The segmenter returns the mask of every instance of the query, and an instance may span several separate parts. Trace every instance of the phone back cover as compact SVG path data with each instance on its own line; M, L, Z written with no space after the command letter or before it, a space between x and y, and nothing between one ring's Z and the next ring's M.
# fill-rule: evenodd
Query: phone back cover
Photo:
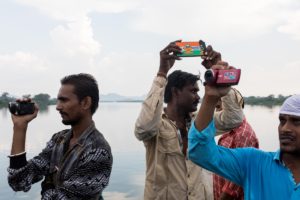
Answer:
M203 55L204 51L200 46L199 42L179 42L175 44L180 47L181 47L182 51L182 53L178 54L177 55L177 56L184 57L188 57L199 56Z

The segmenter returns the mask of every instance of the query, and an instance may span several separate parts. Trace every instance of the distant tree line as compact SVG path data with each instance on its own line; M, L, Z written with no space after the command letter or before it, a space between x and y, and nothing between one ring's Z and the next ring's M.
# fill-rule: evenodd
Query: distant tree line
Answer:
M38 94L33 96L27 94L22 96L24 98L30 98L39 105L40 109L44 109L45 108L49 105L55 105L56 103L56 98L50 98L50 95L43 93ZM7 107L9 102L15 101L17 99L11 95L7 92L3 92L0 97L0 108Z
M289 96L278 95L276 98L274 95L270 95L266 97L253 96L245 97L244 96L245 104L250 105L261 105L270 107L278 105L281 105ZM29 95L24 95L21 97L26 97L30 98L34 101L39 105L40 109L45 109L49 105L55 105L57 99L55 98L51 98L49 94L41 93L33 96ZM8 103L17 99L11 95L7 92L3 92L0 97L0 108L7 107ZM130 100L130 102L139 102L141 101Z
M291 96L287 96L279 95L276 97L274 95L270 95L266 97L258 97L254 96L244 97L245 104L252 105L261 105L270 107L279 105L283 105L282 104L285 100L286 99Z

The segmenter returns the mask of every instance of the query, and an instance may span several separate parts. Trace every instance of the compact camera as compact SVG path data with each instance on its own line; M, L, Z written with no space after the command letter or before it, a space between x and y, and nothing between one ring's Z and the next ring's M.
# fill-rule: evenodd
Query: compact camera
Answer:
M33 114L35 110L35 107L33 102L9 102L8 107L10 112L15 115L24 115Z
M206 46L204 41L200 40L201 41L185 42L176 42L176 45L180 47L181 49L181 53L177 54L177 56L182 57L189 57L202 56L206 50Z
M210 85L227 86L236 85L238 84L240 79L241 69L224 69L216 70L214 69L210 69L205 72L204 77L206 84Z

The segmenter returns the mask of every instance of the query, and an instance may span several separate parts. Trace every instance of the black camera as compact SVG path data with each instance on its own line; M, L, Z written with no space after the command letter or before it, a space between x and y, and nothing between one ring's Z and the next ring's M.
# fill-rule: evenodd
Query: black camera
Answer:
M33 114L35 110L35 107L33 102L9 102L8 107L10 112L15 115L22 115Z

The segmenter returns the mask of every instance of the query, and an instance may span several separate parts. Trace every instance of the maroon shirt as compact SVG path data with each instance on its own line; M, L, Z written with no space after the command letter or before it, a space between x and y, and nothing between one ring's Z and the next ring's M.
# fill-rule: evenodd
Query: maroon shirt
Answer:
M226 133L221 136L218 142L218 145L223 146L229 148L250 147L260 148L259 147L259 145L258 140L252 128L248 123L245 117L242 123L239 127L238 127L229 132ZM237 200L243 200L244 198L243 188L215 174L214 175L213 179L214 189L214 198L215 200L219 200L221 193L225 192L226 193L232 196Z

